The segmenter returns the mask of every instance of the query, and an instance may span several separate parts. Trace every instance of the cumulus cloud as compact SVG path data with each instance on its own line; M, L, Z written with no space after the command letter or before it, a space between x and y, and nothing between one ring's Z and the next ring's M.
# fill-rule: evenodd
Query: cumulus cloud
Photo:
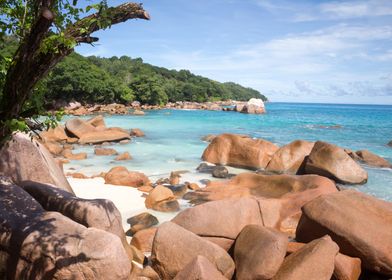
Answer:
M189 53L173 52L166 53L161 56L171 67L179 69L187 68L200 74L214 78L221 81L233 80L248 86L255 87L270 96L284 97L291 96L323 97L332 96L336 97L363 96L391 96L391 79L381 79L382 71L372 69L361 71L358 65L362 63L369 68L373 67L377 63L386 63L392 59L392 51L388 47L392 41L392 26L371 27L362 25L355 25L339 24L313 31L287 35L264 42L242 45L222 54L214 54L198 51Z
M327 20L339 20L371 17L388 16L392 15L392 1L388 0L373 0L351 1L334 1L321 3L317 5L311 4L307 4L306 2L298 1L277 0L273 1L269 0L255 0L258 6L272 13L285 11L289 11L294 15L288 18L293 21L299 22Z

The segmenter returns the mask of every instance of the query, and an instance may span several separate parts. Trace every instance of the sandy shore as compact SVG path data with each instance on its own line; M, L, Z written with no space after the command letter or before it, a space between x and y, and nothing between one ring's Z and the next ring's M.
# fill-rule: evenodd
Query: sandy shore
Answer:
M67 179L71 185L76 195L76 196L87 199L108 199L112 201L120 211L122 218L122 222L124 230L127 231L130 227L127 221L128 218L144 212L148 212L157 217L160 223L170 220L178 214L178 212L166 213L147 209L144 204L146 195L135 188L126 186L120 186L105 184L104 179L100 177L98 177L91 179L77 179L68 176ZM180 183L185 183L186 181L196 183L201 187L204 187L208 180L221 180L213 177L209 174L193 172L188 172L181 175ZM190 207L187 201L179 199L180 211ZM236 174L243 172L245 170L228 167L231 174ZM160 176L152 176L149 178L153 181L157 180ZM170 174L164 174L166 178Z
M122 218L122 223L125 231L127 231L130 227L126 220L133 216L144 212L148 212L156 216L161 223L172 219L177 213L167 213L159 212L146 208L144 203L145 199L142 192L138 191L136 188L124 186L117 186L104 183L104 178L84 179L78 179L67 177L68 180L77 196L86 199L108 199L112 201L120 211ZM182 208L187 206L182 203Z

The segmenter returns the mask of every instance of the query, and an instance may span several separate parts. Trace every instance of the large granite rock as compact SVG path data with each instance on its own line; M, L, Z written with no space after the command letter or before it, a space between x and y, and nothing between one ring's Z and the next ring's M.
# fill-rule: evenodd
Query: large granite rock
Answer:
M149 185L150 183L149 179L148 178L145 174L138 172L128 171L127 168L120 166L116 167L114 167L107 172L104 177L105 181L106 184L119 185L135 187L139 187L145 185Z
M132 130L131 128L130 134L131 136L138 137L144 137L145 135L143 131L141 129L137 128L133 128Z
M392 166L390 162L383 158L367 150L359 150L361 151L357 151L356 154L359 158L360 161L370 166L378 167L383 168L392 168Z
M46 212L39 203L20 187L2 182L0 188L0 275L4 275L7 279L128 279L131 268L129 260L119 238L115 235L95 228L87 228L56 212Z
M72 189L59 166L45 147L36 141L31 139L28 135L21 133L14 133L11 139L0 148L0 175L9 176L16 184L25 181L32 181L50 184L67 191L73 193Z
M205 257L201 256L197 256L177 274L174 280L212 280L210 279L219 280L227 280L227 278L223 276L221 272L219 272L215 266Z
M243 229L237 238L234 251L234 258L236 266L236 279L241 280L250 279L248 280L257 279L264 280L271 279L276 274L283 262L286 254L286 250L288 242L288 236L270 228L250 224Z
M40 136L44 142L62 142L67 140L68 138L68 136L66 135L64 126L60 125L59 125L54 128L50 128L46 131L41 132L40 135Z
M118 154L116 150L112 148L104 148L96 147L94 150L94 154L97 155L102 156L106 156L117 155Z
M332 280L358 280L361 275L361 261L359 258L355 258L339 253L335 256L335 264ZM307 244L303 243L295 242L289 242L287 248L287 253L288 255L297 251Z
M338 254L335 259L335 266L333 276L333 280L358 280L360 277L362 271L361 268L361 261L359 258L355 258L344 255L345 254L338 253Z
M74 118L69 120L65 123L65 127L68 134L75 137L80 138L87 133L94 132L96 131L95 127L91 124L79 118Z
M369 270L392 277L392 203L379 200L373 197L354 190L346 190L336 193L322 196L306 204L303 208L303 213L298 226L296 240L303 242L308 242L327 234L339 245L341 253L354 257L360 258L363 266Z
M307 279L330 280L333 274L335 258L339 251L338 245L332 241L330 237L326 236L325 237L315 240L307 244L297 251L288 256L284 261L278 272L272 279L275 280L300 280Z
M263 225L263 220L261 215L258 201L251 198L243 198L239 199L232 199L208 202L194 207L185 209L172 219L172 222L177 224L186 229L198 235L205 237L210 237L222 239L228 239L225 241L231 241L231 245L244 227L249 224Z
M127 218L127 223L131 225L131 228L127 231L127 235L128 233L132 236L133 235L137 232L151 227L157 225L159 222L157 218L153 215L147 212L144 212L132 217L128 219Z
M21 187L33 197L47 211L55 211L60 213L74 221L87 227L92 227L106 231L116 235L121 239L122 243L130 258L132 261L132 254L123 229L121 214L112 201L104 199L85 199L79 198L72 194L49 185L28 181L21 182Z
M315 175L305 175L301 176L291 175L264 175L252 173L242 173L227 181L219 181L211 182L203 189L195 192L189 195L196 202L200 202L218 200L229 198L250 197L250 196L268 198L279 198L293 196L297 193L302 193L307 192L312 193L316 193L316 195L337 191L334 182L324 177Z
M265 108L264 103L262 99L251 98L249 101L244 104L243 105L240 111L241 113L254 114L261 114L265 113Z
M367 182L368 176L366 171L359 165L340 147L325 142L317 141L314 146L305 164L305 172L309 174L316 174L330 178L339 183L348 184L363 184Z
M117 142L126 139L130 139L130 138L129 134L121 130L107 128L109 129L90 132L83 134L83 136L79 138L79 143L82 144L87 144L89 143L93 144L97 144L105 142Z
M179 210L180 208L179 204L173 192L168 188L164 186L160 185L157 185L153 190L149 192L148 196L146 197L145 204L146 208L152 209L163 212L175 212Z
M266 168L267 172L268 171L279 173L295 174L303 172L305 158L309 155L312 149L313 149L314 143L302 140L296 140L280 148L273 156Z
M189 263L196 257L200 255L205 257L226 277L230 279L234 272L234 263L230 256L222 248L211 242L205 240L191 232L171 222L166 222L158 228L155 236L153 245L151 258L153 267L163 279L172 279Z
M313 175L300 176L288 175L279 175L267 176L250 173L244 173L239 175L227 182L222 182L212 183L205 188L191 193L183 198L190 198L192 203L200 203L208 201L218 201L226 199L238 200L240 198L257 198L260 210L263 214L264 225L289 233L290 235L294 235L297 223L301 214L301 207L308 202L321 195L330 193L337 192L335 184L330 180L324 177ZM213 204L206 203L190 209L188 209L178 215L184 219L189 214L188 220L192 220L194 224L193 227L197 226L201 221L205 221L210 215L216 215L220 216L219 220L224 224L238 217L230 212L235 211L233 205L222 203L221 206L219 203ZM241 214L244 212L240 211L237 213ZM189 228L183 224L184 228ZM224 235L215 235L218 236L226 236Z
M260 139L253 139L247 136L232 134L221 134L213 139L202 155L202 160L219 165L227 165L236 167L240 167L252 169L256 169L265 168L275 152L280 148L273 143Z
M91 118L86 121L89 124L95 127L106 127L106 125L104 119L102 115L98 115L96 116Z
M102 117L96 117L87 121L78 118L74 118L67 121L65 125L67 133L71 136L79 138L79 143L82 144L89 144L87 143L96 144L105 142L118 141L131 138L128 132L122 129L118 128L106 128L103 121Z
M131 241L131 245L134 246L141 251L146 253L150 253L152 250L153 241L157 230L156 226L151 228L145 229L136 232L133 236Z

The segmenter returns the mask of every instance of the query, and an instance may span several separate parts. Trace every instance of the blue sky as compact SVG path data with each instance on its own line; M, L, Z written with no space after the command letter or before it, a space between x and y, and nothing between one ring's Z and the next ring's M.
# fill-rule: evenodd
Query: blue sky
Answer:
M151 21L133 20L96 33L100 40L95 47L81 46L76 49L80 54L106 57L126 55L133 57L142 57L145 62L173 69L188 69L193 72L221 82L232 81L257 89L274 101L385 104L392 104L392 0L329 1L249 0L146 0L142 3L151 16ZM120 4L122 1L107 1L112 5Z

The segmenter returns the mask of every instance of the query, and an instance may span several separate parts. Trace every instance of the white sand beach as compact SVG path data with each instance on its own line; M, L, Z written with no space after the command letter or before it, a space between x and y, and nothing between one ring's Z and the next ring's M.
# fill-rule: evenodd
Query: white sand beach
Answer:
M79 179L68 177L67 178L77 196L86 199L108 199L112 201L120 211L122 218L122 223L125 231L127 231L130 227L128 223L126 222L128 218L147 211L157 217L160 223L171 220L178 212L170 213L159 212L146 208L144 203L145 199L142 192L138 191L136 188L125 186L118 186L107 184L106 185L103 178L83 179ZM179 201L182 210L187 207L186 202L182 200Z

